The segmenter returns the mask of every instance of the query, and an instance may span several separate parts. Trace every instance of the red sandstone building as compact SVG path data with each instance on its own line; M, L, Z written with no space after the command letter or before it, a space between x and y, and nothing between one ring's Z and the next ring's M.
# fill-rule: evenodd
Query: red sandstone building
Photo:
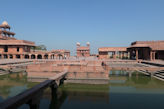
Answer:
M103 47L98 49L99 55L99 59L105 59L114 58L114 59L118 58L123 59L121 58L126 58L126 59L128 58L138 60L153 60L157 59L164 60L164 41L134 41L136 42L132 42L130 47ZM111 52L111 55L108 54Z
M34 47L35 47L35 43L30 41L22 40L18 40L15 38L14 37L15 33L14 33L10 31L10 27L6 21L4 21L0 26L0 58L11 59L20 58L18 59L22 58L26 58L27 56L25 55L29 54L30 51L31 53L31 48Z
M5 20L0 26L0 58L3 59L65 59L69 57L70 57L70 51L68 50L62 50L42 51L38 51L34 49L32 51L32 48L35 48L35 43L30 41L23 40L19 40L14 37L15 33L10 31L10 27L11 28ZM98 49L99 55L98 55L100 59L105 59L114 58L114 59L118 58L122 59L123 58L127 58L134 59L139 60L137 59L146 60L151 60L160 59L164 60L164 41L135 41L137 42L132 42L130 47L103 47ZM87 46L80 46L80 43L77 43L77 57L87 57L91 56L90 53L90 44L91 43L87 42Z
M163 61L164 57L164 41L135 41L137 42L132 42L130 47L128 47L127 51L131 52L130 53L130 58L132 59L136 59L136 60L140 59L145 60L149 60L162 59Z
M19 40L14 37L15 33L10 31L10 27L11 28L5 20L0 26L0 58L3 59L65 59L69 57L70 55L70 51L68 50L60 50L44 51L38 51L34 49L32 51L31 48L35 48L35 43L30 41L23 40Z
M129 55L127 51L127 47L103 47L98 49L99 55L99 59L107 59L111 58L115 59L118 58L123 59L124 58L128 58L128 54Z
M80 43L75 44L77 45L77 57L89 57L90 55L90 44L91 43L87 42L87 46L80 46Z

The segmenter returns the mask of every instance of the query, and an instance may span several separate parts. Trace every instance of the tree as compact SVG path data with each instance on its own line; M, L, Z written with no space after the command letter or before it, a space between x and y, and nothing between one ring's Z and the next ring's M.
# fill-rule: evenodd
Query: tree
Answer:
M35 47L35 50L45 50L46 52L47 49L45 45L39 45Z

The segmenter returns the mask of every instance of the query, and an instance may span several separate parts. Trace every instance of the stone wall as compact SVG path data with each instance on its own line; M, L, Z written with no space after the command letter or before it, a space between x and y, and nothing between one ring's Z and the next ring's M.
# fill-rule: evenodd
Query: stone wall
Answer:
M34 73L36 73L32 75L37 75L38 73L38 78L43 76L40 73L40 72L45 74L45 78L47 73L48 76L50 72L51 73L55 75L55 73L64 71L65 70L69 71L68 72L66 77L67 81L68 82L72 83L74 81L76 83L82 82L87 83L93 83L91 82L98 84L98 83L102 84L103 83L107 83L109 78L108 76L109 72L110 71L103 69L105 68L101 65L102 63L102 61L52 61L48 62L39 64L29 65L27 67L27 72L29 72L29 74ZM97 82L94 81L98 80L97 81Z

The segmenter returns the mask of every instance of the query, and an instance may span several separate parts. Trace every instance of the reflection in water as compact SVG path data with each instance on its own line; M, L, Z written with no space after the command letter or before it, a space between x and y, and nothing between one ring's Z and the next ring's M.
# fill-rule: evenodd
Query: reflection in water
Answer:
M35 84L39 84L37 83L35 83L27 82L27 77L25 72L21 72L23 73L15 73L11 74L3 75L0 76L0 102L1 102L10 97L14 96L35 85Z
M67 97L67 93L64 91L63 90L60 96L57 95L57 93L53 93L55 92L57 91L55 91L52 93L51 102L49 108L50 109L60 109L60 108L64 102Z
M44 109L48 107L48 105L43 105L46 101L47 104L49 104L49 109L63 109L68 108L73 109L77 108L81 109L84 107L79 105L84 103L85 105L86 103L88 104L83 106L91 106L91 103L94 107L96 103L97 104L108 104L109 100L109 86L107 85L92 85L74 84L65 84L67 85L63 85L57 90L58 91L54 90L51 98L51 92L50 90L46 90L42 99L40 106L41 109Z
M124 71L111 71L110 73L110 77L109 84L103 85L98 85L70 84L66 84L62 85L57 89L59 90L53 90L52 94L50 88L44 91L44 93L40 103L40 109L78 109L92 109L90 108L99 109L153 109L163 109L164 105L163 103L164 99L164 82L149 77L144 75L137 72L134 72L130 78L127 73ZM0 78L0 100L2 101L10 96L13 96L12 92L16 94L17 90L22 90L33 86L34 84L27 81L26 75L23 76L18 79L16 75L7 75L3 77L1 75ZM24 105L19 108L22 109L28 109L28 105Z

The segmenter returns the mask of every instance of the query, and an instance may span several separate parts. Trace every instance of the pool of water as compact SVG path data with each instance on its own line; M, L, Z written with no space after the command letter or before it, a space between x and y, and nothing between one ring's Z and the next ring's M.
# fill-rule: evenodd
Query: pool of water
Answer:
M54 94L52 98L50 89L46 89L40 102L40 109L95 109L163 109L164 105L163 100L164 102L164 82L148 77L137 72L132 75L132 77L128 77L127 73L124 71L112 71L109 73L113 75L110 76L109 84L103 85L95 85L73 84L65 84L59 87L57 93L57 98ZM16 95L16 94L33 86L38 83L36 83L28 82L25 74L23 75L15 74L14 76L12 75L1 76L0 79L0 102L12 96ZM28 105L23 105L19 108L22 109L28 109Z
M25 72L21 72L23 73L15 73L11 74L3 75L0 76L0 102L2 102L7 99L20 93L21 92L25 91L25 90L30 88L35 85L39 83L36 83L27 81L27 76Z

